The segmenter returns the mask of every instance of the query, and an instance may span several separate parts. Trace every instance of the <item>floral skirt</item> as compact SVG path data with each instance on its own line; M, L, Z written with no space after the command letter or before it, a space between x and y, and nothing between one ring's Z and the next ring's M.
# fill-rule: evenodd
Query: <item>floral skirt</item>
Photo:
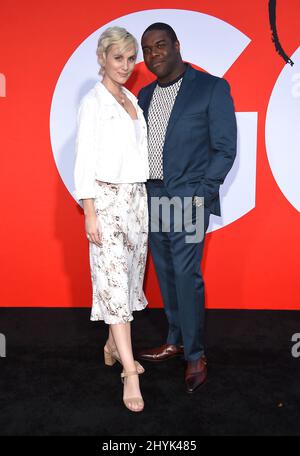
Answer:
M145 309L147 302L143 290L144 275L147 256L148 236L148 216L147 197L145 184L139 183L112 184L97 181L97 193L94 202L96 213L102 234L101 247L89 242L90 264L93 293L91 320L103 320L108 324L124 323L133 320L132 311Z

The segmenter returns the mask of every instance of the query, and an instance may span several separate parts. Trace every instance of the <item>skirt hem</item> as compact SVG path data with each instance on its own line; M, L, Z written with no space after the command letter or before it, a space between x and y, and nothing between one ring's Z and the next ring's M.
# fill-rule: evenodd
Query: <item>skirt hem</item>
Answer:
M122 317L113 316L109 318L105 317L102 315L95 315L91 314L90 321L103 321L107 324L117 324L130 322L134 320L133 316L132 314L124 319L124 317L122 320ZM132 312L144 310L147 307L148 303L147 301L142 307L136 308L133 309Z

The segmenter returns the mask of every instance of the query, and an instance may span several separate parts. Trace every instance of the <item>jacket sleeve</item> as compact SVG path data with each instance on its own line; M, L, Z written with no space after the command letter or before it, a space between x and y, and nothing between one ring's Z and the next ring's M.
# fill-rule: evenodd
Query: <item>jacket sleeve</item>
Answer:
M137 98L139 106L142 108L143 103L142 103L144 91L144 88L140 89L140 90L137 95Z
M81 103L78 111L77 126L75 166L74 171L75 195L78 200L91 198L95 198L95 176L97 155L96 154L96 140L97 118L97 100L90 98L85 98Z
M209 135L212 154L210 162L205 174L203 183L204 197L207 203L218 196L220 186L224 181L233 164L236 154L237 131L234 107L230 92L230 86L226 80L219 78L214 87L208 108L209 124Z

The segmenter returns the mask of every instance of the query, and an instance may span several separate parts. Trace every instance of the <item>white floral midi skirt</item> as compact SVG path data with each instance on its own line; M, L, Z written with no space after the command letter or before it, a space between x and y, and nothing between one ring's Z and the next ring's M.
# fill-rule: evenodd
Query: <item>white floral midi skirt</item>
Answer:
M146 187L144 183L129 183L117 184L97 182L97 193L94 202L96 214L101 227L102 239L100 247L90 242L89 248L93 298L91 316L92 321L103 320L108 324L124 323L133 320L132 312L144 309L147 305L147 301L143 291L143 283L147 256L148 236L148 213Z

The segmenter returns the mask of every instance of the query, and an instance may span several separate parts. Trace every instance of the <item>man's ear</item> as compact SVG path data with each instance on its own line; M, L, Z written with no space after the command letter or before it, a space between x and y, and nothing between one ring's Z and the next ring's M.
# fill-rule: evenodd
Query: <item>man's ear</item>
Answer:
M175 41L174 44L175 48L178 53L180 53L180 45L179 41Z

